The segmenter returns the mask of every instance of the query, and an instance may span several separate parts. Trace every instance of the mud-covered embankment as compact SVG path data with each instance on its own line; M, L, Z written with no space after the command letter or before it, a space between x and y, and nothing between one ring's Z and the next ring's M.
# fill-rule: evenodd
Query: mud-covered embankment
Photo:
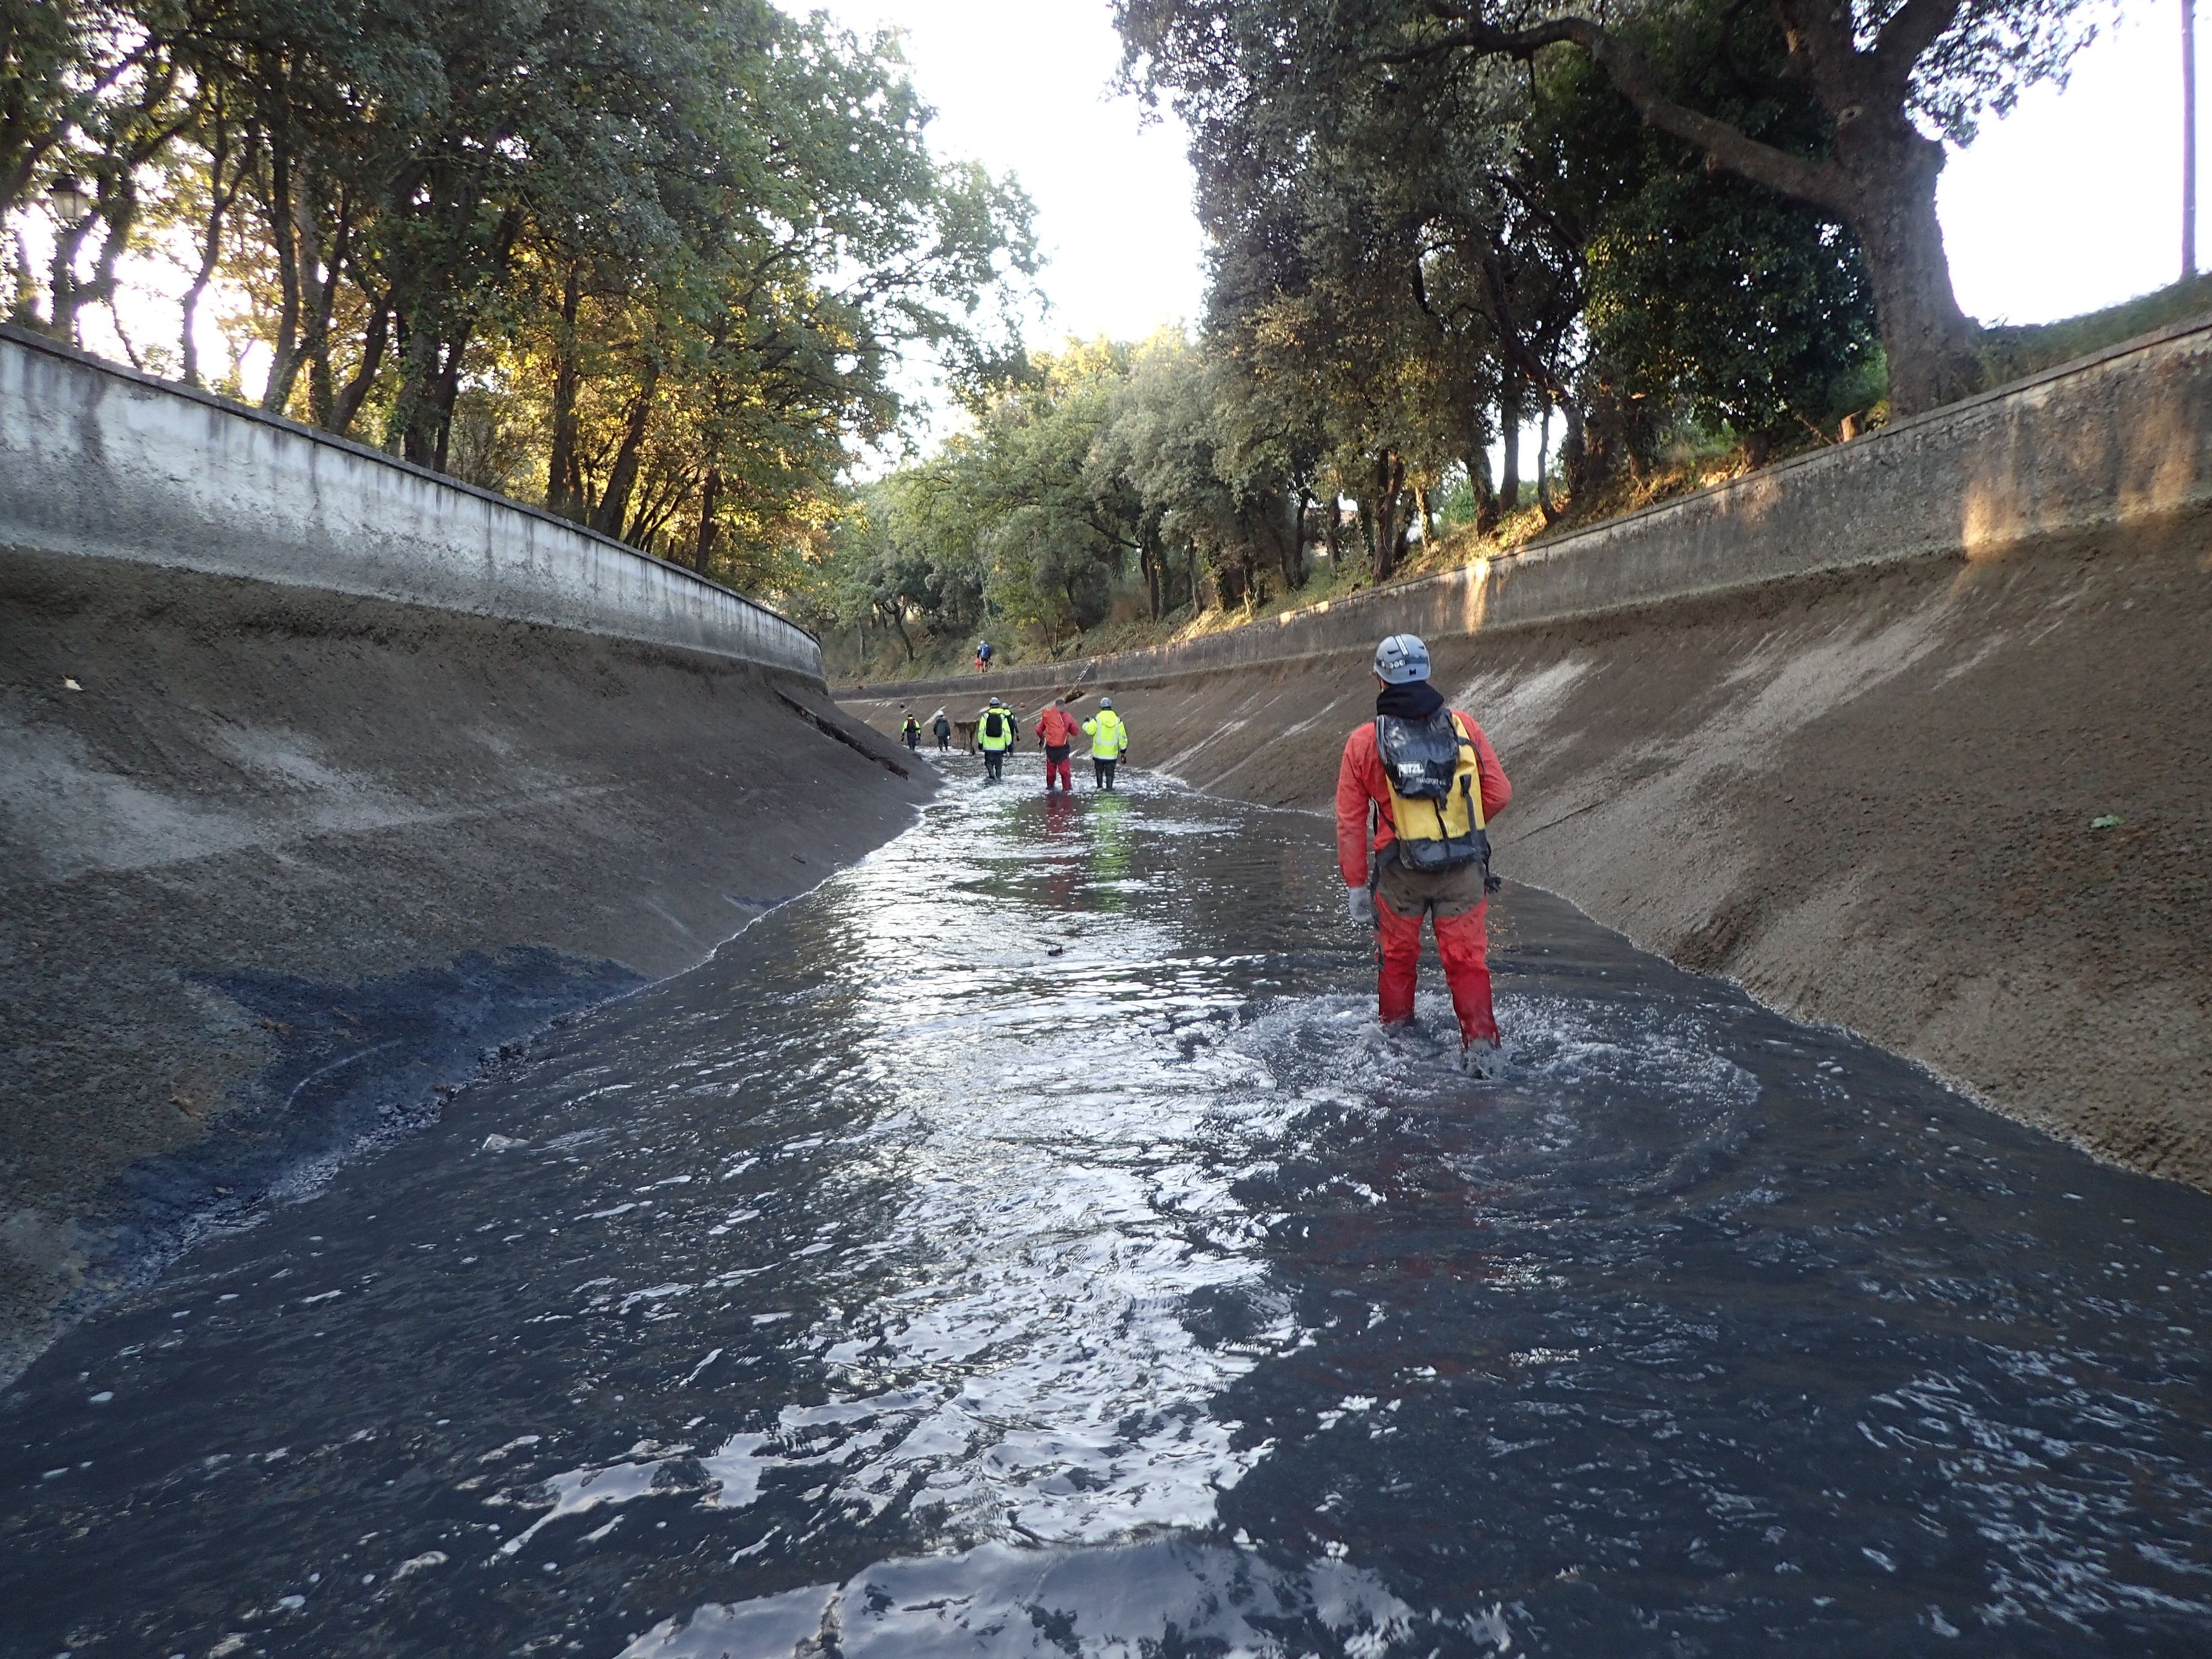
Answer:
M0 1079L0 1286L14 1351L36 1338L49 1307L85 1291L82 1274L125 1269L191 1218L257 1199L270 1180L428 1106L493 1050L566 1011L695 963L747 921L902 829L929 784L862 731L866 753L823 729L840 718L816 685L744 663L630 641L226 578L7 552L0 557L0 956L10 1060Z
M1611 604L1608 570L1662 592L1668 558L1686 570L1706 558L1724 493L1609 531L1578 553L1589 602L1577 611L1561 554L1558 615L1500 626L1478 609L1439 631L1439 590L1362 597L1360 638L1410 625L1431 632L1437 682L1487 726L1517 788L1494 833L1502 873L1555 890L1680 963L1731 976L1789 1012L1850 1026L1968 1086L1990 1105L2122 1164L2212 1188L2212 520L2204 510L2207 362L2201 337L2136 363L2160 402L2137 432L2112 423L2150 398L2116 393L2094 364L1983 405L2006 430L2003 469L1944 463L1942 416L1772 482L1739 533L1757 550L1763 525L1818 526L1819 496L1848 501L1835 477L1854 469L1865 511L1835 521L1829 550L1779 547L1769 557L1814 566L1726 588L1695 569L1680 596ZM1133 757L1209 791L1272 804L1326 809L1344 733L1372 711L1365 647L1273 656L1248 641L1249 662L1174 673L1175 659L1068 665L1066 679L1115 696L1134 735ZM1904 510L1884 489L1906 489L1952 538L1882 560L1882 520ZM1028 714L1053 682L1027 670L989 678ZM2069 478L2064 528L2034 528L2055 481ZM889 730L897 700L846 704ZM1322 616L1275 630L1286 638L1341 626Z
M301 428L0 330L0 1381L11 1375L63 1317L153 1265L198 1226L250 1213L270 1190L417 1120L492 1056L569 1011L696 963L753 918L899 832L935 781L826 700L811 635L739 596L571 526Z

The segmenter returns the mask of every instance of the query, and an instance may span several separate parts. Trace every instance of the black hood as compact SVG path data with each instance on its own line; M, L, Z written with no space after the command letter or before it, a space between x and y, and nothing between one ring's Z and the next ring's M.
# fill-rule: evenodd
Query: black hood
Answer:
M1378 715L1414 720L1426 720L1444 707L1444 699L1426 679L1402 684L1385 685L1376 698L1376 711Z

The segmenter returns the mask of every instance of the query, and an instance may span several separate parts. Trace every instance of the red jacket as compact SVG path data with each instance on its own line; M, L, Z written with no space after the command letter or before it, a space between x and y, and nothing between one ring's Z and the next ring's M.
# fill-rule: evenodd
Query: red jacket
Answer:
M1378 853L1397 838L1387 782L1379 758L1372 720L1356 727L1346 738L1340 763L1336 793L1337 837L1340 876L1348 887L1365 886L1369 878L1369 810L1370 803L1379 806L1372 847ZM1480 785L1485 820L1493 820L1511 801L1512 787L1482 727L1462 711L1455 710L1473 739L1477 750Z
M1047 708L1035 727L1037 735L1048 747L1064 747L1071 744L1077 728L1073 719L1057 703Z

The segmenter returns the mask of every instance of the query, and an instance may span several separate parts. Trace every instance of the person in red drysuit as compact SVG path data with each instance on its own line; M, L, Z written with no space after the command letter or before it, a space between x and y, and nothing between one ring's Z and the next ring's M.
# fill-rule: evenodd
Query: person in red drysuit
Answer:
M1046 787L1048 794L1053 789L1055 774L1063 790L1072 793L1071 748L1077 728L1076 723L1058 702L1048 705L1037 722L1035 731L1044 749L1046 762Z
M1374 927L1377 942L1379 1014L1386 1027L1412 1021L1424 915L1431 917L1470 1065L1478 1070L1499 1044L1486 959L1485 866L1476 863L1455 871L1424 873L1403 867L1392 854L1396 836L1389 787L1378 755L1376 724L1370 720L1352 731L1343 748L1336 794L1339 866L1352 921ZM1377 715L1425 721L1445 705L1429 681L1429 653L1418 637L1401 634L1382 641L1375 658ZM1473 718L1455 710L1475 748L1484 821L1492 820L1511 799L1511 786L1486 736ZM1373 817L1374 866L1370 868L1370 811Z

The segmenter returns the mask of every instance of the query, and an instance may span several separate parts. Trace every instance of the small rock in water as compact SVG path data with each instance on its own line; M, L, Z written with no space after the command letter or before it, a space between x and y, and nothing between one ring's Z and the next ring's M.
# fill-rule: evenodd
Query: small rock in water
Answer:
M493 1133L487 1136L482 1146L482 1150L496 1152L527 1146L529 1143L526 1140L511 1138L496 1133Z

